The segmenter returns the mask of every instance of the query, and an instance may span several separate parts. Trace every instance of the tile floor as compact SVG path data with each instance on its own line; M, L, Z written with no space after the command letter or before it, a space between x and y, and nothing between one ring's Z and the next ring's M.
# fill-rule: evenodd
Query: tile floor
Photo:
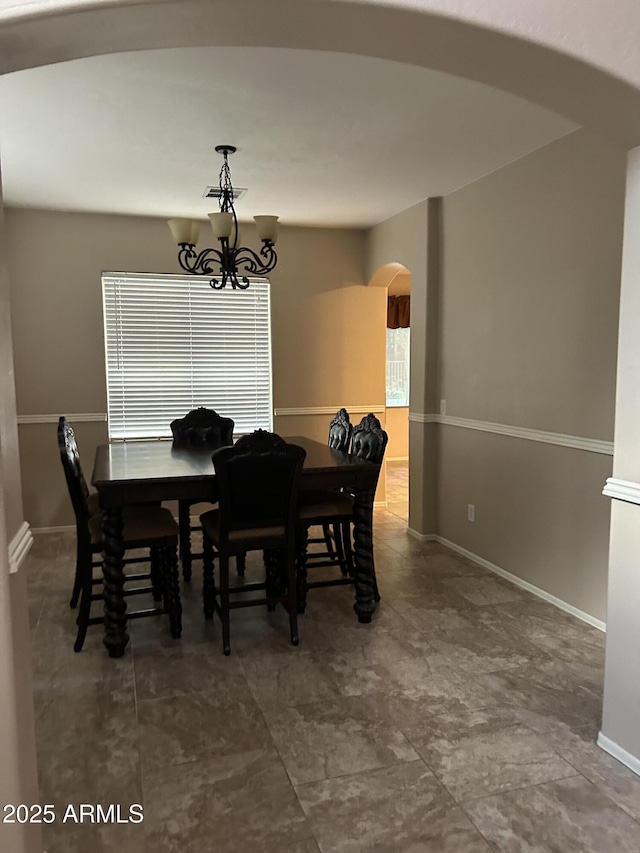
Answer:
M371 626L356 623L350 588L312 589L298 649L289 645L286 613L256 608L232 613L232 656L222 656L218 622L206 626L201 616L199 571L183 590L185 628L182 641L172 641L162 619L139 620L131 625L131 640L124 659L110 661L101 645L100 627L91 628L83 653L73 653L74 617L67 607L75 555L72 535L39 535L29 557L34 687L42 802L54 804L59 816L70 803L120 804L124 816L133 802L144 805L143 824L81 825L59 821L45 828L47 853L209 853L297 853L359 851L430 853L637 853L640 849L640 779L595 746L601 704L604 635L433 543L421 544L406 535L406 500L398 483L407 470L390 466L390 508L376 512L376 561L382 602Z

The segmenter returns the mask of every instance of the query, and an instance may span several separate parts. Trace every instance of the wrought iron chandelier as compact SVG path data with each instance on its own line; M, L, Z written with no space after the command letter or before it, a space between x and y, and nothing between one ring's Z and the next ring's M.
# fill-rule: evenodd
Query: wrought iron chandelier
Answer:
M220 211L208 214L214 235L220 241L220 249L207 248L197 252L195 248L199 237L200 223L187 219L173 219L168 222L171 232L179 247L178 259L180 266L190 274L210 276L210 286L214 289L224 289L228 282L233 289L246 289L250 286L248 276L265 276L275 268L278 259L274 247L277 237L279 224L277 216L267 215L253 216L262 245L259 254L248 248L238 246L238 223L234 205L234 189L232 185L228 156L237 150L232 145L219 145L214 149L225 158L219 174L219 197ZM238 272L241 267L244 274Z

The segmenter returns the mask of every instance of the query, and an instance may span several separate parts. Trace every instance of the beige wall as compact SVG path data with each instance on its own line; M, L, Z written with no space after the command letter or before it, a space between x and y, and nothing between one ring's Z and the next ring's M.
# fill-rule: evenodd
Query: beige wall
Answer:
M22 567L10 575L9 548L23 521L20 481L10 306L10 291L6 260L6 239L2 195L0 190L0 686L0 768L0 804L38 803L38 794L29 647L29 630L26 588L26 573ZM0 849L20 853L41 853L41 832L38 825L0 824Z
M178 272L176 252L164 220L12 209L8 213L9 260L12 282L17 394L19 415L90 413L106 412L100 271ZM274 405L276 409L365 406L384 410L385 390L385 293L365 287L365 233L358 230L284 228L278 243L279 263L272 276L272 314ZM55 424L23 424L20 429L26 519L36 528L64 525L72 522L57 450ZM275 417L275 429L284 435L302 432L325 440L329 415L315 414L301 420L289 414ZM76 423L78 442L89 477L96 443L106 441L106 424ZM243 226L243 236L249 245L256 242L251 226ZM384 499L383 488L379 489L378 500Z
M388 407L386 410L386 428L389 438L386 453L386 459L403 459L408 458L409 450L409 423L408 419L409 411L409 407Z
M624 152L597 143L584 132L577 132L444 199L440 343L440 398L446 399L446 415L609 441L613 440L617 329L625 166ZM605 619L608 503L599 493L612 468L610 456L439 424L438 534L600 619ZM466 521L467 503L476 505L476 523Z

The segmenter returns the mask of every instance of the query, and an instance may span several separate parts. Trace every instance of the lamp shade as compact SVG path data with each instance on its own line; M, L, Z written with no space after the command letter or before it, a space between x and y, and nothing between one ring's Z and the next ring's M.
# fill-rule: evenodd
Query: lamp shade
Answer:
M191 220L191 225L190 244L196 245L198 242L200 234L200 223L195 220Z
M232 230L233 222L233 215L229 212L216 212L208 214L208 215L214 235L218 239L229 238Z
M199 234L199 227L198 223L186 218L178 218L167 221L175 242L179 244L188 244L197 242L197 238ZM194 231L195 225L195 239L191 239Z
M279 223L278 216L272 215L258 215L253 217L255 222L258 235L261 240L275 243L278 235Z

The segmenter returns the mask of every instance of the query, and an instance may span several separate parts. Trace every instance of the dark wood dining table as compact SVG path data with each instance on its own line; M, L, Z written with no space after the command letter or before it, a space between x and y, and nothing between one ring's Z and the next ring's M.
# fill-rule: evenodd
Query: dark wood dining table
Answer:
M176 449L171 441L151 440L112 443L98 446L92 478L103 513L104 643L111 657L122 657L128 642L126 601L122 591L125 583L122 508L126 505L148 502L186 499L209 501L215 496L215 479L211 450ZM379 473L378 465L302 436L285 437L288 442L302 446L306 452L301 485L302 490L348 487L354 497L355 610L359 622L369 623L375 610L373 579L373 501Z

